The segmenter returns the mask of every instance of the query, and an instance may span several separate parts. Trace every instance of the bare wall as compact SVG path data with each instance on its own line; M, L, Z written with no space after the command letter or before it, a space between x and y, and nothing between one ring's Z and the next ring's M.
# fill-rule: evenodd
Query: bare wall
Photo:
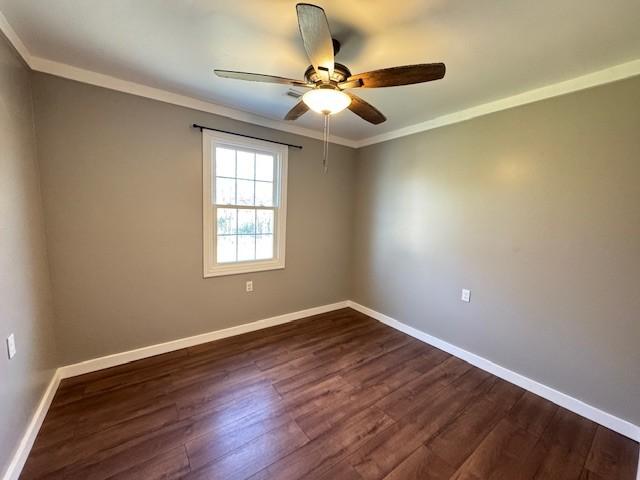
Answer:
M350 292L350 252L354 150L332 145L329 175L321 174L322 142L156 101L41 74L34 74L36 121L55 303L58 315L57 334L64 364L237 325L267 317L348 299ZM189 127L194 122L222 129L304 145L304 150L289 149L289 161L286 266L284 270L202 279L202 144L200 131ZM246 294L243 285L247 279L253 279L255 292Z
M640 78L636 78L548 100L361 149L357 155L356 231L354 237L354 300L636 424L640 424L640 182ZM461 288L471 288L471 303L460 302Z
M4 37L0 34L0 343L0 478L7 468L47 385L51 379L56 365L56 354L53 332L53 314L40 190L36 154L30 73ZM5 340L11 333L15 334L17 354L11 361L7 358Z

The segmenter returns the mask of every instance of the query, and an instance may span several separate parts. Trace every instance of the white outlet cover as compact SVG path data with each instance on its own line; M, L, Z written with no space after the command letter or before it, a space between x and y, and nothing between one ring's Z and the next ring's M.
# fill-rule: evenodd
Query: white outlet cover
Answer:
M8 355L9 359L11 359L15 356L16 352L15 339L14 334L12 334L6 339Z
M461 296L461 300L464 302L470 302L470 290L468 289L462 289Z
M253 282L251 281L247 281L246 284L246 292L252 292L253 290Z

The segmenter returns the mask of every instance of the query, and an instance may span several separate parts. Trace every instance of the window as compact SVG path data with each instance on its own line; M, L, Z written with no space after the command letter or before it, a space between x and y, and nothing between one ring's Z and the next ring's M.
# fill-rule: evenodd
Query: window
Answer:
M287 147L258 140L203 130L203 207L204 276L209 277L284 268L285 260L286 186L287 160Z

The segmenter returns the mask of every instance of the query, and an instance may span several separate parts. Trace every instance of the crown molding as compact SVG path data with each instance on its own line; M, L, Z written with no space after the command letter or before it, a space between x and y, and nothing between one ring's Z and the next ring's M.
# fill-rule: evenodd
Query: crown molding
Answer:
M352 140L341 137L331 136L331 142L356 149L425 131L461 122L500 111L520 106L640 75L640 60L632 61L558 83L531 90L512 96L479 105L396 130L360 140ZM31 56L27 62L33 70L110 89L223 116L245 122L316 139L322 139L322 133L278 120L271 119L247 112L219 105L206 101L129 81L37 57Z
M247 123L315 139L322 140L323 136L322 132L299 126L280 120L273 119L229 107L224 106L208 101L133 82L32 55L10 24L4 15L0 11L0 30L14 47L25 62L32 70L88 84L135 95L222 116ZM355 148L356 141L342 137L331 135L329 140L333 143Z
M109 89L131 94L226 117L248 123L302 136L322 140L322 133L305 127L300 127L284 121L269 118L200 99L129 81L62 63L33 56L10 25L5 16L0 11L0 29L31 69L41 72ZM640 75L640 58L578 77L475 106L392 131L358 140L331 135L330 142L356 149L410 135L461 122L500 111L532 103Z
M530 90L523 93L482 104L433 119L389 132L367 138L356 142L355 148L359 148L456 123L461 122L500 111L520 106L586 89L640 75L640 59L638 59L601 70L565 81Z
M0 11L0 30L22 58L27 65L31 67L30 62L31 55L26 47L17 34L13 29L4 15Z
M222 116L236 120L273 129L306 137L322 140L323 136L321 132L306 128L297 126L284 121L272 119L255 114L224 106L211 102L126 80L38 57L31 56L31 65L32 70L76 81L164 102ZM332 135L329 140L333 143L355 148L356 141Z

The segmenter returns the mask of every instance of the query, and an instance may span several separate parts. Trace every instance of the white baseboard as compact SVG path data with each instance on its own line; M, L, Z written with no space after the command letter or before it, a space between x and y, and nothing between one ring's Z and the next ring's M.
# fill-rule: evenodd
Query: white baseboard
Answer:
M53 375L31 419L7 470L3 476L3 480L18 480L18 479L44 420L57 389L61 379L57 369Z
M636 441L640 441L640 427L590 405L584 402L490 361L486 359L419 330L395 319L352 301L348 301L348 306L377 320L391 327L464 360L477 367L544 398L558 405Z
M348 300L311 308L268 318L237 326L180 339L98 358L58 368L55 372L21 440L18 448L2 480L17 480L25 463L61 380L67 378L104 369L176 350L274 326L347 307Z
M104 369L161 354L225 338L274 326L311 316L347 307L348 301L334 303L276 316L237 326L171 341L89 360L59 368L60 379L72 377Z
M558 391L494 363L486 359L407 325L386 315L349 300L303 310L273 317L246 324L111 355L58 368L52 378L21 440L18 448L2 480L17 480L25 463L60 382L62 379L111 367L172 351L282 324L307 317L348 307L361 312L387 325L466 361L505 380L517 385L574 412L636 441L640 441L640 427L614 416ZM638 480L640 480L640 463L639 465Z

